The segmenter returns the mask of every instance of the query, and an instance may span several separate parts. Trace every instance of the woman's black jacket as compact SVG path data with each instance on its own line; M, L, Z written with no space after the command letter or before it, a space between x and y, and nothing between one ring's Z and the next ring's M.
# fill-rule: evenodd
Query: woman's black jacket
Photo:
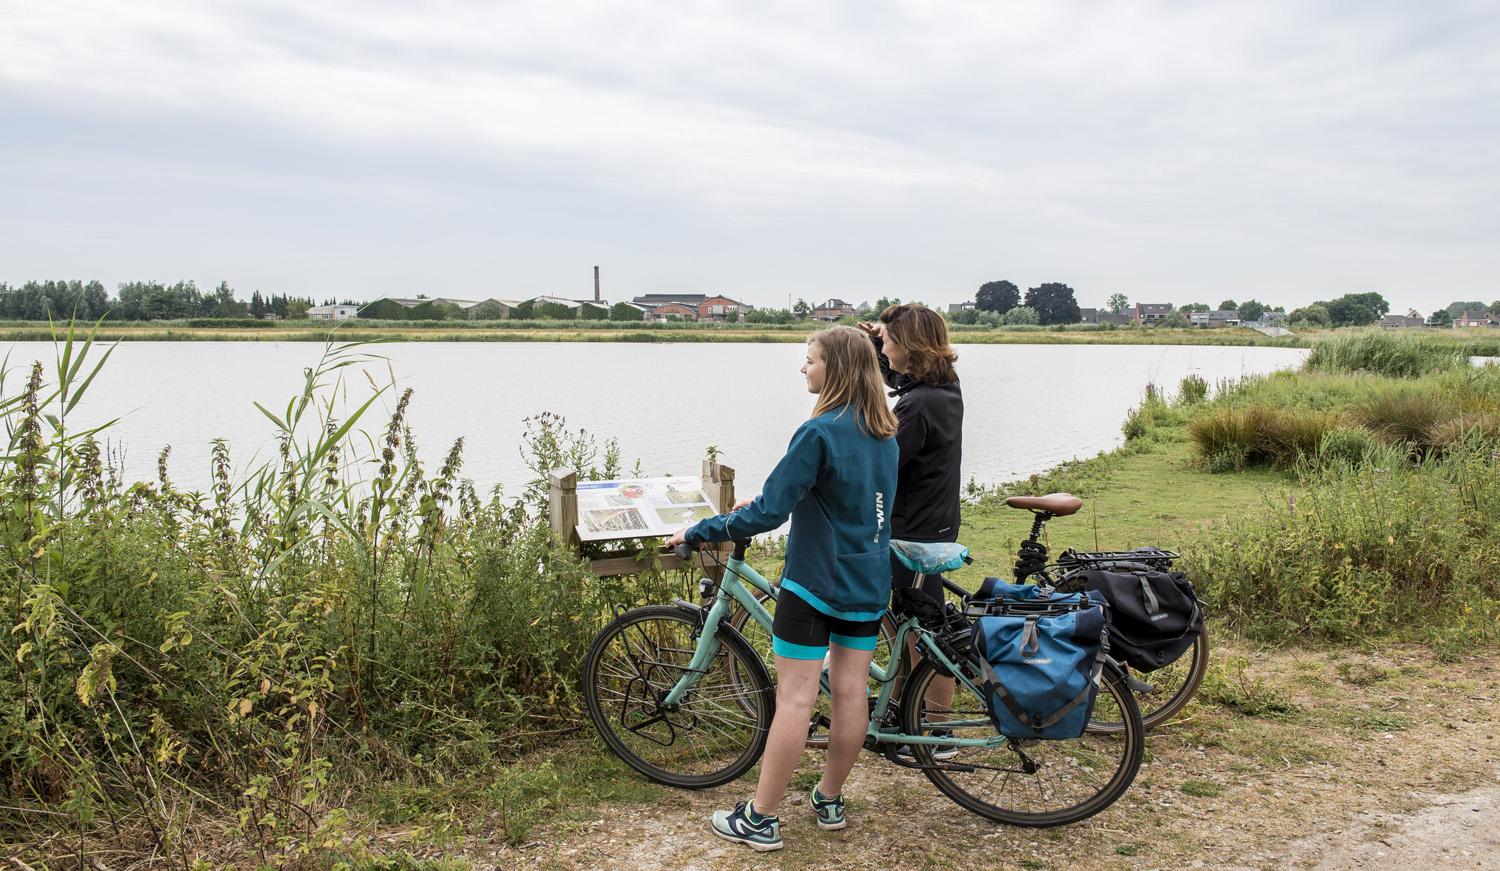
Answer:
M891 370L880 339L874 338L883 377L897 399L893 410L900 423L896 438L899 448L897 488L892 517L892 538L913 541L956 541L959 525L960 507L963 401L958 381L933 386Z

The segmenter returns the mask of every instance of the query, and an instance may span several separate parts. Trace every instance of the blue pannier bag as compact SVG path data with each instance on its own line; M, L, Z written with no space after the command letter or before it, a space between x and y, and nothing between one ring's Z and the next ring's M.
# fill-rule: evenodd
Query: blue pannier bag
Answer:
M1049 596L1037 586L1011 584L988 578L966 613L976 617L970 644L981 666L988 713L1000 733L1011 738L1067 739L1081 736L1091 716L1098 690L1099 676L1108 652L1107 605L1098 592Z

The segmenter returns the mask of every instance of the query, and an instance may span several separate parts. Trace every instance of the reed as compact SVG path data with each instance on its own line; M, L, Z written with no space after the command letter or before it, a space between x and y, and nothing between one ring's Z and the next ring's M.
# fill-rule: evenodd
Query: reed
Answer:
M1448 337L1433 337L1415 330L1393 330L1376 327L1357 331L1338 331L1315 340L1305 364L1307 369L1334 372L1349 372L1364 371L1391 377L1408 378L1468 365L1468 354Z

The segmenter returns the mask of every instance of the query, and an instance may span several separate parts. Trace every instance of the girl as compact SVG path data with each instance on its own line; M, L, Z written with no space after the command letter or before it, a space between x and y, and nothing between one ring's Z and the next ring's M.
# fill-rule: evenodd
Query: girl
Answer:
M887 407L874 347L858 329L836 326L815 334L808 342L804 373L808 391L818 396L810 418L796 430L786 454L769 475L762 494L739 505L729 514L708 518L666 540L666 545L726 541L773 530L792 517L772 632L778 686L777 705L754 799L713 815L712 830L721 837L764 851L780 849L779 805L804 748L810 716L827 655L832 702L830 737L822 778L809 797L821 829L844 828L843 784L861 749L868 722L867 680L881 618L890 595L889 544L897 465L896 418Z

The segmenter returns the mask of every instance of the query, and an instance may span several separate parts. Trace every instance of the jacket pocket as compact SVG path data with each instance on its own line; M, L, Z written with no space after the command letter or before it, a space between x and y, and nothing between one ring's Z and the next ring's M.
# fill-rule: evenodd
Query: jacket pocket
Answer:
M846 606L842 610L859 611L872 611L883 610L889 602L890 592L890 560L888 547L879 550L853 554L842 554L837 557L837 573L841 596Z

